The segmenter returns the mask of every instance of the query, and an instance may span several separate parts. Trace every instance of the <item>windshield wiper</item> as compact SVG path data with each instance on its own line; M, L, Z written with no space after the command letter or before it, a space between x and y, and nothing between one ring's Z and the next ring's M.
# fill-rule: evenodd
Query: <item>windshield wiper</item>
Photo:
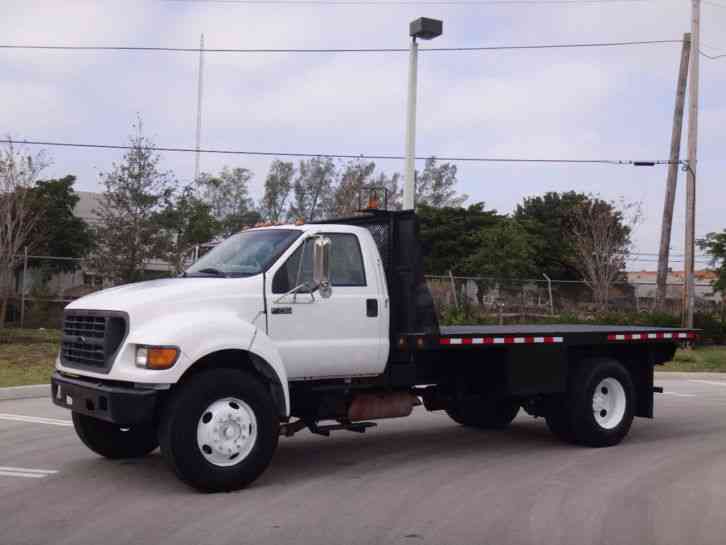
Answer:
M214 268L210 267L208 268L204 268L190 273L188 272L185 273L184 276L196 276L194 275L211 276L225 277L228 275L221 270Z

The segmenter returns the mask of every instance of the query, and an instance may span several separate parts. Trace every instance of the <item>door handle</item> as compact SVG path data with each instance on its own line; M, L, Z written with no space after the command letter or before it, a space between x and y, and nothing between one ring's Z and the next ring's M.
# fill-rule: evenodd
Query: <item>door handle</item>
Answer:
M378 317L378 299L366 299L366 313L367 317Z
M292 314L292 307L290 306L273 306L271 311L273 315L278 314Z

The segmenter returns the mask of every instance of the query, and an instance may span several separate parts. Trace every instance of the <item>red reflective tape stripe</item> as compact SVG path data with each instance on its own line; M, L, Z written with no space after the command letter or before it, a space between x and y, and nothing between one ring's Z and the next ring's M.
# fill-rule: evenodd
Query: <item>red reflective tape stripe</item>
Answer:
M494 343L494 339L490 337L488 337L483 339L483 344L490 345Z
M555 343L555 338L550 336L551 337L544 337L544 343L550 344Z
M463 344L467 345L471 345L472 343L472 339L470 338L464 338L463 340Z
M450 343L449 339L447 338L440 338L439 341L440 344L443 345L449 345Z

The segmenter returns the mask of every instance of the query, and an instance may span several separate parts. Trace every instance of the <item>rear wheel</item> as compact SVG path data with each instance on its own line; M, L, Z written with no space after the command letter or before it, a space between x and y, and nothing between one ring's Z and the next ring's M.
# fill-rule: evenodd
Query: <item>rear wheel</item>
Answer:
M101 456L112 459L133 458L145 456L157 448L158 444L156 430L151 423L127 428L122 428L118 425L75 412L71 414L74 426L78 436L87 447Z
M635 397L634 385L627 369L618 362L611 359L597 359L582 365L577 371L570 384L570 390L560 403L554 403L550 413L547 417L547 423L554 434L564 440L591 447L606 447L618 444L628 433L634 417Z
M230 369L217 369L197 374L174 393L164 410L159 433L162 453L180 479L199 490L208 491L222 491L239 489L254 481L269 465L277 445L279 434L279 417L268 390L253 375Z
M497 400L492 400L481 398L472 400L470 399L456 402L446 409L447 414L456 422L462 425L472 427L483 429L504 429L515 419L521 405L516 401L507 399Z

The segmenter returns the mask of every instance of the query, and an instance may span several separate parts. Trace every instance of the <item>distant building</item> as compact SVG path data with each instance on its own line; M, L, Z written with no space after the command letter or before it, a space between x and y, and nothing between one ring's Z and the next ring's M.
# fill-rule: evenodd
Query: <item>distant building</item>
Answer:
M104 278L94 270L89 262L85 261L81 263L79 268L73 272L53 274L50 279L44 279L42 268L37 265L38 260L32 260L25 283L26 302L39 298L57 303L66 303L92 292L110 286L110 281ZM95 211L100 207L103 197L102 193L83 191L75 191L79 199L74 209L74 215L82 219L92 227L99 224L99 218ZM171 266L163 260L153 260L147 264L146 269L150 276L165 276L171 272ZM18 271L16 279L16 289L19 298L22 293L22 271Z
M629 271L627 275L628 282L634 287L636 296L641 299L655 299L657 273L654 271ZM720 303L722 299L721 295L713 290L713 282L718 278L715 272L703 270L695 272L695 294L698 299L715 303ZM684 271L668 271L667 281L666 298L669 299L679 300L683 297Z

